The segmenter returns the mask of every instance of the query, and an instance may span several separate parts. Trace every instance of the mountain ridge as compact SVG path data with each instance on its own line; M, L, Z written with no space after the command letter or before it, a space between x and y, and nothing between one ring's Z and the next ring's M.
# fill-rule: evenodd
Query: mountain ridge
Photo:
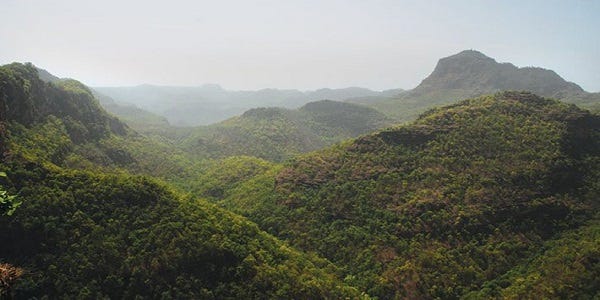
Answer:
M156 114L164 116L168 119L170 123L179 126L188 126L209 125L243 113L244 111L257 107L279 107L292 109L297 108L309 102L327 99L332 100L345 100L349 98L372 97L381 97L398 90L382 91L380 92L358 87L352 87L336 89L325 88L316 90L306 91L291 89L280 89L270 88L253 91L237 90L226 90L222 88L206 88L206 86L175 87L150 85L144 85L133 87L98 87L94 89L113 98L119 103L130 103Z
M495 60L476 50L466 50L440 59L431 74L421 81L418 86L395 97L363 102L367 105L373 107L399 121L406 121L413 120L428 108L433 106L453 103L459 100L507 90L528 91L544 97L555 98L570 103L574 103L584 107L590 107L600 102L600 93L589 93L583 90L579 85L565 80L554 71L538 67L517 67L510 63L499 63Z
M585 92L582 88L574 83L565 81L554 71L538 67L517 67L510 63L499 63L495 60L476 50L466 50L457 54L440 59L432 73L419 84L411 93L422 94L432 90L453 89L477 89L488 93L497 90L527 90L548 97L560 97L562 93L570 92L574 93ZM459 73L460 77L455 78Z
M402 298L431 298L456 299L469 296L477 298L575 298L598 294L592 279L600 272L600 264L591 258L599 251L598 245L587 244L598 234L598 168L600 161L600 117L575 106L525 92L503 92L465 100L443 107L429 109L415 122L382 130L327 148L296 157L271 169L260 162L242 161L237 172L232 161L227 161L228 173L246 174L247 178L210 176L214 187L230 187L216 193L208 186L200 187L199 193L207 195L215 203L246 216L273 234L306 251L318 253L343 268L349 281L373 296L385 299ZM542 267L548 270L566 268L563 274L536 274L540 252L553 263ZM578 257L586 263L562 266L560 255L572 263L571 257ZM554 286L554 282L571 282L581 290L568 285ZM588 275L575 276L579 267ZM581 227L585 235L571 233Z
M247 155L275 161L282 161L294 155L311 151L382 128L391 124L389 119L374 109L355 104L328 100L323 100L308 103L297 109L289 109L273 107L262 107L250 109L240 115L212 125L188 129L184 137L179 139L183 148L198 155L218 158L234 155Z

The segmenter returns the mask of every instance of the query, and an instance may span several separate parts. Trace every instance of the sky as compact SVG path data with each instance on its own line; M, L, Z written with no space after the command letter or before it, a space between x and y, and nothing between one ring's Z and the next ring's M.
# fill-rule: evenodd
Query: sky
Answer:
M478 50L500 62L510 62L518 66L537 66L554 70L565 79L577 83L589 91L600 92L600 0L530 1L404 1L397 0L295 1L200 1L172 0L168 1L86 0L0 0L0 64L15 62L30 62L58 76L75 78L91 86L123 86L143 84L172 85L197 85L215 83L229 89L293 88L305 90L326 87L335 88L358 86L379 90L395 88L411 89L431 73L438 59L469 49Z

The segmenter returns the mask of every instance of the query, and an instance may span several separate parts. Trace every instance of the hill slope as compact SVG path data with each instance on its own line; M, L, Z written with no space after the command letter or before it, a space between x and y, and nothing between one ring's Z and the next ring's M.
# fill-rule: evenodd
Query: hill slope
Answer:
M257 161L226 162L228 174L246 174L242 176L212 176L213 183L199 191L221 205L248 216L266 230L304 250L317 252L345 270L346 282L366 290L371 295L387 299L397 297L454 299L468 296L484 298L501 295L570 298L598 296L597 278L600 267L595 255L600 249L595 237L598 231L600 183L600 117L571 105L541 98L529 93L507 92L464 101L444 108L431 110L409 125L386 130L294 159L283 166L268 167ZM219 188L226 187L224 193L212 193ZM561 274L552 272L563 267Z
M117 117L137 132L142 133L152 132L170 126L169 122L163 117L142 109L132 104L129 105L125 104L119 104L113 99L96 91L92 91L95 97L106 111Z
M541 68L533 67L519 68L509 63L498 63L493 59L477 51L467 50L454 55L440 59L432 73L415 88L392 99L380 101L370 105L400 120L408 120L414 118L426 109L435 105L451 103L461 99L508 90L529 91L541 96L554 98L586 107L596 103L600 102L600 93L588 93L576 84L566 81L553 71Z
M0 88L2 92L0 96L0 121L15 122L27 126L43 122L47 116L51 115L63 119L70 137L77 142L83 142L98 139L113 134L124 136L127 132L126 126L114 117L108 114L102 109L87 87L74 80L64 80L53 83L43 81L39 78L37 69L32 65L16 63L0 67Z
M348 138L374 131L389 124L389 120L382 114L373 109L353 104L326 100L309 103L295 111L281 108L258 108L249 110L240 116L232 118L214 125L197 128L182 141L184 149L203 157L219 158L237 155L250 155L270 160L279 161L287 158L295 154L316 150Z
M0 153L9 152L18 153L34 161L46 161L64 167L79 169L126 172L151 175L175 183L184 184L197 176L199 162L192 161L188 155L167 142L148 138L135 132L115 117L106 112L99 104L92 91L77 81L70 79L59 79L52 82L45 82L38 75L38 71L32 64L13 64L0 66L0 137L3 141L0 145Z
M0 261L23 267L27 271L12 289L16 298L116 298L213 299L236 298L256 299L277 298L359 298L368 297L341 281L336 267L324 259L298 252L260 229L247 219L190 196L184 196L154 179L129 175L125 170L149 173L153 167L181 167L180 158L170 156L177 152L139 136L101 109L88 88L73 80L62 80L52 83L42 81L33 65L12 64L0 67L0 143L2 150L0 157L0 172L9 174L0 178L1 190L15 196L21 204L11 216L0 215ZM187 168L155 174L181 178ZM73 165L90 171L68 169ZM5 296L4 283L0 287L0 295Z
M199 200L184 198L148 178L119 175L95 175L90 173L48 169L26 161L4 160L1 168L8 173L10 179L9 190L16 192L22 204L11 217L0 217L0 259L22 265L28 272L13 290L18 298L40 297L111 298L129 298L142 297L175 299L186 298L270 298L359 297L357 290L342 284L336 276L334 267L324 260L299 253L258 229L256 225L240 217Z

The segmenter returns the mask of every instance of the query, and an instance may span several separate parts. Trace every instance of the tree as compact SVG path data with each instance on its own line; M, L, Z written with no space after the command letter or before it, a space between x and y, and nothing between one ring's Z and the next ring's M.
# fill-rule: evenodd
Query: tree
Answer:
M13 214L16 209L21 203L22 202L17 201L17 197L14 195L10 195L5 189L4 191L4 187L0 186L0 216L4 216L5 215L9 216ZM6 178L7 176L5 172L0 172L0 178Z

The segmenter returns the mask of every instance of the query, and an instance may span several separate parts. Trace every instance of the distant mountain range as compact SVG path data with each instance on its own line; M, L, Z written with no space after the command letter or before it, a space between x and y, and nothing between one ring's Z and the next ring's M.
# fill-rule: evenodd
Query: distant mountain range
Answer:
M106 109L122 118L120 109L114 105L136 106L153 114L164 117L174 126L190 126L212 124L240 114L249 109L259 107L297 108L309 102L328 99L368 105L400 122L414 119L429 107L453 102L466 98L507 90L530 91L545 97L549 97L591 108L600 102L600 93L589 93L576 84L565 80L553 71L537 67L517 67L510 63L500 63L476 50L466 50L457 54L440 59L433 72L412 90L394 89L382 91L375 91L364 88L354 87L339 89L320 89L312 91L303 91L291 89L266 89L254 91L235 91L225 90L221 86L212 84L195 87L177 87L146 85L130 87L96 87L96 91L115 100ZM146 114L143 119L152 120ZM40 76L48 76L41 71Z
M576 84L565 80L553 71L536 67L528 67L520 68L508 63L500 63L478 51L466 50L454 55L440 59L433 72L415 88L397 96L381 99L368 99L360 102L375 108L400 121L412 120L419 114L432 106L451 103L466 98L508 90L529 91L545 97L550 97L585 107L589 107L600 101L600 93L588 93Z
M327 88L310 91L275 89L265 89L254 91L235 91L225 90L220 85L210 84L196 87L182 87L143 85L132 87L96 87L95 90L112 98L119 104L132 104L151 112L166 117L172 125L181 126L192 126L212 124L240 114L249 109L259 107L270 107L297 108L311 101L324 100L345 100L351 98L369 97L373 98L384 97L401 93L402 90L375 91L364 88L354 87L339 89L331 89Z
M211 125L188 127L175 127L170 125L166 118L140 108L132 104L120 104L112 98L100 92L88 88L72 79L61 79L42 69L29 65L25 67L19 64L13 64L17 68L22 68L28 71L31 78L37 75L40 80L34 80L41 84L45 82L47 86L62 85L71 82L75 82L86 91L85 95L98 111L108 116L100 107L101 106L138 132L167 140L173 145L186 152L202 158L220 158L235 155L244 155L253 156L273 161L281 161L294 155L320 149L335 143L380 129L392 124L392 120L376 110L372 108L357 104L328 100L310 102L297 109L292 109L277 107L261 107L249 109L242 114ZM324 97L337 98L350 95L366 94L367 89L349 88L341 90L323 89L311 93ZM204 86L204 91L220 91L226 93L222 88L214 86ZM282 91L272 90L273 95ZM265 89L259 93L268 93ZM37 74L32 70L37 68ZM119 123L125 129L125 124Z

